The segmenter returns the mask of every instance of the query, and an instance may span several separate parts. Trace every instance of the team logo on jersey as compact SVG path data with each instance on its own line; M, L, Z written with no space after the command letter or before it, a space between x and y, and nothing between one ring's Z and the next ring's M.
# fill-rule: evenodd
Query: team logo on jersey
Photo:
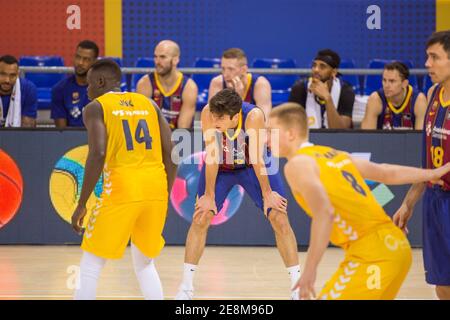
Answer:
M432 105L432 111L433 113L436 112L436 111L438 107L438 101L435 100Z
M179 96L174 96L173 95L172 100L174 103L178 103L181 102L181 97Z
M134 107L134 105L132 101L133 100L120 100L119 103L120 106L133 107Z
M73 92L72 95L72 104L76 104L80 101L80 97L79 92Z
M157 89L155 89L154 92L154 94L153 94L155 98L160 96L161 94L159 90Z

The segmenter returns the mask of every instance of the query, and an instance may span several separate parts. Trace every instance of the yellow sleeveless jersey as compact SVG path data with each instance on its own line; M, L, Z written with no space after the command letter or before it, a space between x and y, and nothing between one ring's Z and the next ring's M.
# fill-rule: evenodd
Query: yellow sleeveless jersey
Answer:
M309 156L314 158L319 167L320 173L320 179L325 188L331 202L335 210L335 217L330 241L335 245L345 248L352 242L357 240L382 225L387 226L390 224L394 225L383 209L378 203L367 185L348 155L344 153L325 146L313 146L301 147L296 154ZM293 194L296 200L309 216L312 216L311 211L306 204L305 200L298 194Z
M102 106L107 134L107 144L105 164L103 172L103 188L102 199L116 203L152 200L168 200L167 183L167 178L162 158L162 150L159 125L157 112L148 98L138 93L120 92L109 92L96 99Z

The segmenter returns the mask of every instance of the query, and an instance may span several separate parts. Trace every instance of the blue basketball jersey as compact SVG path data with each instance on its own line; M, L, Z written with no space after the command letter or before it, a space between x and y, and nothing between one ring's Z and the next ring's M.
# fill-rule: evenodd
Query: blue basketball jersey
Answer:
M67 120L67 125L71 127L84 127L82 116L82 110L90 101L87 95L87 85L83 86L79 85L76 81L75 75L72 75L58 82L52 89L51 119L60 119L62 118Z

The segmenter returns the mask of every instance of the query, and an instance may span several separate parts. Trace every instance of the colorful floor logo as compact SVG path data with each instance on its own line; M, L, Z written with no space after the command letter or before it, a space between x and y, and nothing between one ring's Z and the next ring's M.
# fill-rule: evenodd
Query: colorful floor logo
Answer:
M177 176L174 183L170 198L172 205L177 213L182 217L189 222L192 222L200 175L204 162L205 152L199 152L184 158L178 167ZM212 225L216 225L221 224L227 221L236 213L240 206L243 199L244 189L239 185L235 185L230 191L223 205L223 207L218 214L212 221Z
M88 152L88 146L84 145L73 149L68 152L61 158L56 163L50 177L50 186L49 190L51 201L55 209L62 219L71 224L71 217L77 205L83 183L84 173L84 168ZM101 195L103 187L103 175L102 175L96 185L93 193L89 199L87 205L88 213L84 220L84 224L87 224L92 207L94 206L97 198Z
M21 173L16 163L7 153L0 149L0 228L1 228L11 221L16 214L20 206L22 200L23 186L23 181Z

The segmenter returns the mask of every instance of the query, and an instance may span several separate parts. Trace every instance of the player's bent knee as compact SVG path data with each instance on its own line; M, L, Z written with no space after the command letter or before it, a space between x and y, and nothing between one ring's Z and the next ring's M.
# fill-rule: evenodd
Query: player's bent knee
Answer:
M213 217L214 216L209 213L200 213L193 218L192 225L197 228L204 229L208 229L210 224Z
M270 213L269 218L270 223L271 222L272 226L277 233L284 235L290 233L291 229L287 214L276 210L272 210Z

